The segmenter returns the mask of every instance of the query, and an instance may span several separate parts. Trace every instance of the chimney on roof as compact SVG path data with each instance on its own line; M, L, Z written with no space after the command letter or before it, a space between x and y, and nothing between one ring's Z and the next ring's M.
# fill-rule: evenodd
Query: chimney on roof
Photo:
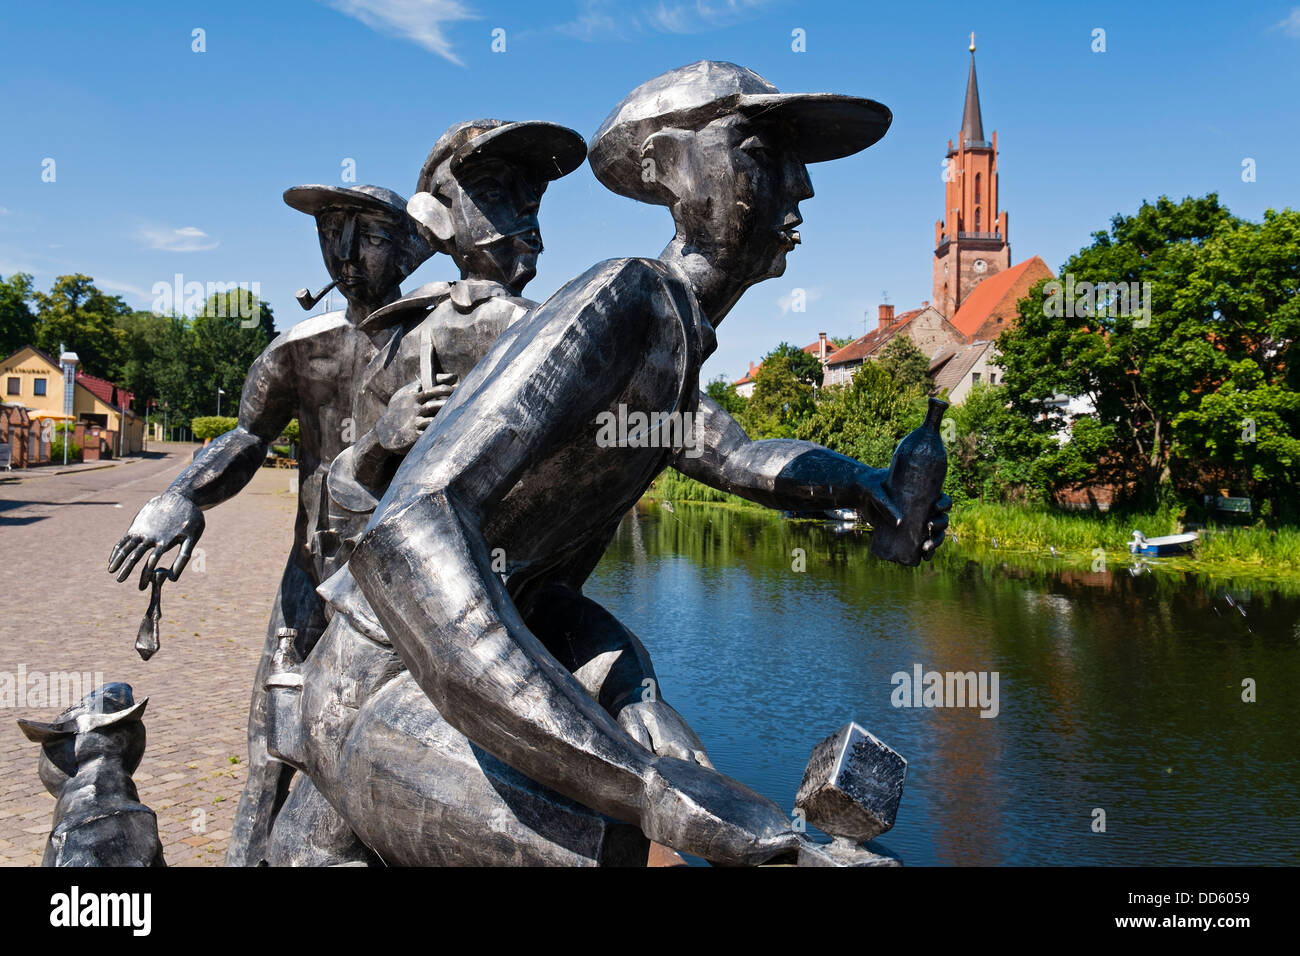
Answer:
M927 309L930 305L930 300L922 300L921 307L922 305L922 309Z
M828 349L827 333L823 331L819 333L819 340L818 344L819 348L819 359L824 365L827 359Z
M894 306L891 304L883 304L879 306L879 328L883 329L893 323L894 319Z

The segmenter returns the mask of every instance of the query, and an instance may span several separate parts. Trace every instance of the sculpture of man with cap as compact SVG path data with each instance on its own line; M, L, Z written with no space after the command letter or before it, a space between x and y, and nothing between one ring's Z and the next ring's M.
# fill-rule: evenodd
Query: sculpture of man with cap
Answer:
M538 304L520 296L534 275L542 244L537 212L547 184L575 170L586 157L586 143L578 132L552 123L481 119L452 125L434 144L419 174L415 193L407 206L432 249L448 253L460 271L460 280L431 282L372 312L359 326L370 335L392 335L360 377L354 404L355 443L334 459L328 478L330 525L341 537L339 557L349 553L401 460L445 401L445 392L470 372L502 332ZM271 864L355 862L352 837L308 779L298 779L284 806L275 846L268 853ZM319 591L330 599L335 583L328 580Z
M377 186L339 187L315 184L286 190L285 203L316 218L324 265L347 299L347 308L305 319L270 343L249 369L241 399L238 427L218 438L159 496L147 502L110 555L109 569L122 582L142 560L140 587L144 589L156 573L175 580L183 570L204 528L204 511L232 497L248 483L264 461L269 445L295 416L300 426L299 491L294 543L281 580L268 629L266 649L255 683L249 722L249 758L245 788L235 820L228 858L233 865L256 864L261 858L275 808L284 800L292 770L265 757L265 672L283 627L296 633L301 653L307 652L325 627L325 608L314 589L347 558L338 556L338 536L328 525L324 485L331 462L353 440L349 421L356 381L388 334L375 341L357 326L372 311L399 298L399 283L432 253L407 213L402 196ZM167 551L179 544L179 552L170 569L156 567Z
M535 274L542 243L537 215L546 184L575 170L586 156L586 143L576 131L551 123L482 119L453 125L436 142L422 167L409 208L429 246L450 255L460 272L460 280L432 282L371 313L360 326L371 335L392 335L361 376L354 405L357 440L331 466L329 485L331 504L340 512L335 526L348 529L343 546L346 551L363 529L398 464L445 400L444 389L469 373L505 329L537 304L520 296Z
M869 100L827 94L783 95L759 76L732 64L701 62L657 77L632 92L604 123L590 146L591 166L602 183L633 198L670 206L678 231L659 259L618 259L599 263L507 329L447 402L399 467L332 598L357 626L331 627L310 659L277 675L273 752L302 768L363 841L389 862L523 862L565 859L586 832L594 860L626 859L618 826L591 821L566 827L555 819L620 821L657 842L719 862L753 864L795 851L803 838L776 804L712 769L701 753L657 754L652 737L633 736L621 715L648 664L634 652L577 657L572 648L596 645L587 635L623 633L614 646L639 649L637 639L579 591L623 517L664 467L679 463L680 452L646 440L615 446L597 440L597 417L620 407L663 416L698 412L700 364L715 346L714 328L751 284L784 272L784 256L798 243L798 202L812 195L805 164L851 155L880 139L892 119L887 109ZM775 507L860 507L880 522L897 522L901 510L885 490L885 472L806 442L751 441L712 422L718 445L699 459L720 485ZM934 501L926 556L943 539L947 501Z

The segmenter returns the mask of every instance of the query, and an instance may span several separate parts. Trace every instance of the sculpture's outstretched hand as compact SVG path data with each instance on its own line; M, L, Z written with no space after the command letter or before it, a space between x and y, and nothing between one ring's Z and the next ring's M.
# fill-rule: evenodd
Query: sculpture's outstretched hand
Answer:
M896 526L902 519L902 512L899 506L893 499L886 485L888 470L871 468L861 466L863 470L856 478L857 490L859 502L858 508L865 513L867 518L873 526Z
M136 516L129 529L111 551L108 567L109 573L117 573L118 582L126 580L137 563L147 556L142 569L139 587L143 591L150 585L152 574L165 552L180 544L180 552L167 573L171 580L176 580L184 569L205 527L203 512L190 499L176 492L169 491L148 501Z
M896 525L901 519L903 503L895 501L885 482L889 472L885 469L865 469L863 476L858 479L860 502L859 506L874 527ZM936 550L944 542L949 521L948 512L953 504L948 494L942 494L932 508L927 525L927 538L922 544L921 557L926 560L932 560Z
M791 826L791 819L775 803L717 771L693 763L669 757L655 757L645 795L646 805L639 825L650 840L723 864L756 865L797 850L801 839Z

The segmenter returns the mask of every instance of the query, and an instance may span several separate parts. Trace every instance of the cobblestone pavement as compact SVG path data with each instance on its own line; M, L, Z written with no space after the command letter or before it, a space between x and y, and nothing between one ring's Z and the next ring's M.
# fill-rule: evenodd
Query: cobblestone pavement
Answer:
M33 692L33 677L54 671L88 673L87 689L97 680L130 682L137 698L150 697L145 719L149 743L136 777L142 801L156 812L168 865L221 865L243 779L247 705L274 593L291 543L296 494L289 491L292 471L263 468L238 496L206 513L206 529L194 557L179 581L163 586L162 649L146 664L134 652L134 637L149 600L133 580L119 584L105 570L110 549L148 498L161 492L190 461L195 445L164 445L165 452L113 468L66 475L24 476L22 481L0 483L0 672L28 673L27 695ZM38 749L16 728L17 717L49 718L69 702L55 700L52 706L0 708L0 865L39 865L55 804L36 777Z

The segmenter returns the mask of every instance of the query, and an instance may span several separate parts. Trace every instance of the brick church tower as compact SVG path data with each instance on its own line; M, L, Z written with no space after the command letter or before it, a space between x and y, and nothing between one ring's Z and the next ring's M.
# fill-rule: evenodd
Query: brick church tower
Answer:
M993 133L991 142L985 140L979 99L974 56L975 44L972 32L970 48L971 58L960 137L956 146L949 140L947 154L944 219L936 222L933 270L933 305L945 317L951 319L978 282L987 277L1010 267L1007 212L998 213L997 132Z

